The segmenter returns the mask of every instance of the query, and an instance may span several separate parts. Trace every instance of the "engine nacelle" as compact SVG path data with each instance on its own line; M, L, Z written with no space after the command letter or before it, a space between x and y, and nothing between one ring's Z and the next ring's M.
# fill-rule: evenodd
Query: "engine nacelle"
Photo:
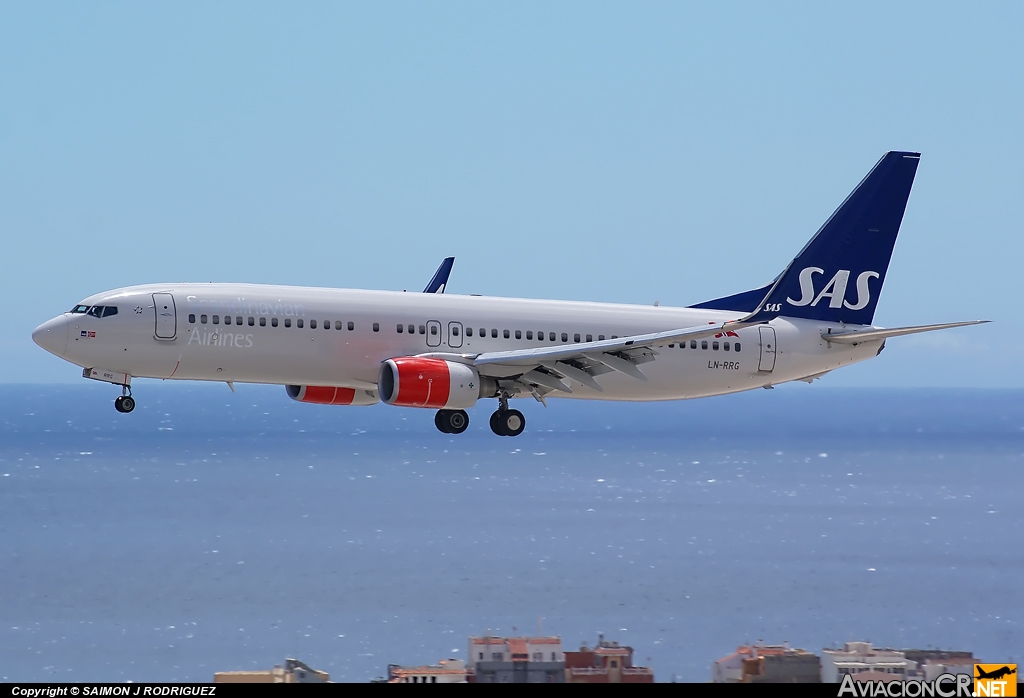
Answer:
M373 391L339 387L286 385L287 395L297 401L306 403L330 405L373 405L379 401L377 394Z
M464 364L433 358L401 357L385 361L381 367L378 379L378 387L382 401L391 405L410 407L461 409L472 407L479 398L493 396L497 391L497 385L493 378L483 377L472 367Z

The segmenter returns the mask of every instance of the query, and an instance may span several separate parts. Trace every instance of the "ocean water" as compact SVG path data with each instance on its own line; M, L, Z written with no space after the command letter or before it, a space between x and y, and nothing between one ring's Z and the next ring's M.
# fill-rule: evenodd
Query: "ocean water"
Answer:
M486 429L491 400L471 411L471 429L459 437L436 433L430 412L386 407L318 407L291 402L280 387L139 383L135 413L118 415L111 405L117 389L106 385L0 386L0 681L211 681L214 671L267 668L294 656L340 680L366 681L386 673L387 663L417 664L466 655L468 635L555 633L569 650L599 634L635 648L635 663L654 667L656 680L707 681L713 661L749 641L784 642L816 652L847 640L868 640L880 646L966 649L991 662L1024 659L1024 508L1024 391L832 389L805 385L688 402L655 404L526 403L527 432L519 438L497 438Z

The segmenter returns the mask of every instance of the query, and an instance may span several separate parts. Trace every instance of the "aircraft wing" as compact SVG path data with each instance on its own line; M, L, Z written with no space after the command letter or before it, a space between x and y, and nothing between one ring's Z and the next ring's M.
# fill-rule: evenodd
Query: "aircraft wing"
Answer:
M457 361L475 366L481 374L505 378L514 381L539 398L554 390L571 393L572 389L564 380L570 379L587 386L599 392L603 389L595 377L612 372L619 372L643 381L648 379L637 366L655 359L654 347L712 336L763 323L764 321L748 322L743 318L738 320L613 339L516 350L474 354L428 353L419 356Z
M444 293L455 259L454 257L448 257L443 260L423 292L426 293Z
M991 321L985 320L976 320L952 323L893 328L843 332L837 333L833 332L821 333L822 338L828 342L847 344L857 344L869 341L875 341L886 338L945 329L986 323Z

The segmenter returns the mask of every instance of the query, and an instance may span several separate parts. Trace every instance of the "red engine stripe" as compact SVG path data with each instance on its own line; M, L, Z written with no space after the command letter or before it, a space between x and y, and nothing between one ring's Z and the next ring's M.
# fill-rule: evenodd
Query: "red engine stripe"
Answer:
M351 405L354 400L355 394L355 390L350 388L340 388L320 386L306 386L305 393L302 402L308 403L334 405Z
M412 358L393 359L398 371L398 386L399 394L393 404L401 406L433 408L442 408L448 401L450 393L450 374L446 361L438 359Z

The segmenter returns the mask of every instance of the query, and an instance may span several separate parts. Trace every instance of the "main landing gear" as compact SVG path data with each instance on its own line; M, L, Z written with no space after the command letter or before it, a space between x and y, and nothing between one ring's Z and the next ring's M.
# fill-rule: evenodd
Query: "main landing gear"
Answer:
M508 404L509 395L503 392L499 398L499 409L491 415L489 424L492 432L500 436L518 436L524 431L526 420L522 413L517 410L509 409ZM469 422L468 414L463 410L452 410L440 409L435 416L435 425L440 432L448 434L461 434L468 428Z
M114 400L114 406L117 411L121 413L131 413L135 408L136 404L134 399L131 395L131 390L129 386L125 385L122 388L123 394Z
M509 396L503 391L499 398L499 409L491 415L489 424L493 433L500 436L518 436L524 431L526 420L522 413L517 410L507 408Z
M440 432L451 434L461 434L468 428L469 422L468 414L463 410L448 410L442 409L437 412L435 416L435 425Z

